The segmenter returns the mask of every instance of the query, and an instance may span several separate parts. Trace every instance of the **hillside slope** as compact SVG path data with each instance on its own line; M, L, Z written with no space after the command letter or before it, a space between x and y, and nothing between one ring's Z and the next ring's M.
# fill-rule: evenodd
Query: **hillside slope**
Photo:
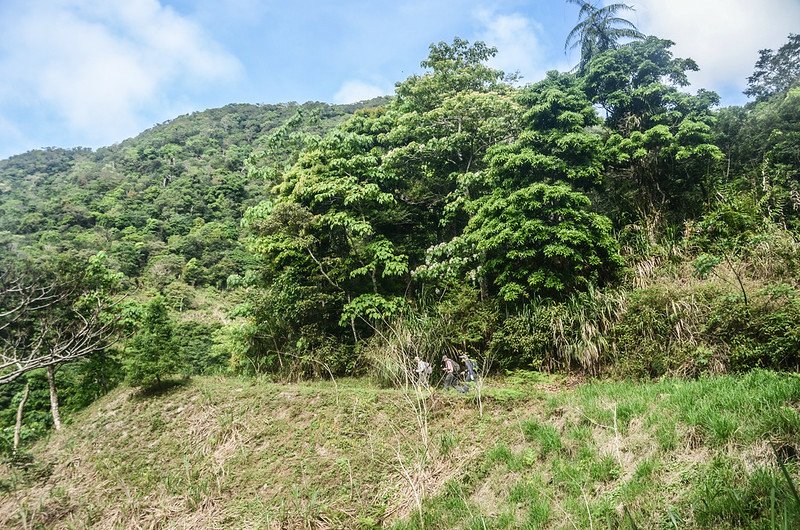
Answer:
M259 203L268 193L269 183L261 176L248 173L248 158L266 157L273 166L282 167L301 149L300 135L323 135L360 108L381 105L383 98L350 105L330 105L316 102L267 105L233 104L177 117L113 146L93 150L84 148L35 150L0 161L0 247L16 251L17 247L39 248L48 252L107 252L114 266L130 277L148 276L149 281L162 287L180 275L181 270L193 257L206 273L216 265L214 273L184 277L189 284L222 287L229 274L241 272L246 261L237 242L242 214L249 207Z
M796 376L757 371L744 376L726 376L692 382L574 384L528 373L490 382L484 393L484 415L480 417L474 395L433 393L420 401L409 391L380 389L362 380L286 385L232 378L198 378L157 395L141 396L126 388L118 389L76 417L74 423L33 449L31 462L5 463L0 506L1 527L280 528L576 528L629 526L632 519L638 527L797 527L799 511L769 443L773 443L787 470L798 480L797 451L800 446L800 380Z

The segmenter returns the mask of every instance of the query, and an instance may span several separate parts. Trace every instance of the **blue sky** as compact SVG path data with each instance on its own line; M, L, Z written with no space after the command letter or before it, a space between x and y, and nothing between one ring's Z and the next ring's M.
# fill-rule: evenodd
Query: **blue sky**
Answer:
M563 52L564 37L576 21L577 7L560 0L454 0L332 1L310 0L281 1L253 0L0 0L0 158L44 146L102 146L118 142L156 124L181 114L236 102L267 103L314 100L345 103L392 92L395 83L420 70L419 62L426 57L429 44L458 36L471 40L484 40L500 49L494 65L508 71L519 70L526 82L536 81L549 69L569 69L576 60ZM693 89L704 87L719 91L725 104L743 104L742 89L761 48L781 46L790 32L800 31L800 0L630 0L636 11L628 16L643 32L676 40L676 55L693 57L702 69L692 77Z

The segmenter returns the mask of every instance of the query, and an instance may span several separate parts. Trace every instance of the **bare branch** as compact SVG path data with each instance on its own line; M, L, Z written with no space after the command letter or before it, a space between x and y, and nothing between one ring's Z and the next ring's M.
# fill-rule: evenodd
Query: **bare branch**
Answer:
M67 280L50 282L44 285L37 285L33 277L4 271L0 276L3 283L0 287L0 378L0 384L11 382L30 370L54 366L89 356L102 351L119 341L120 313L114 310L125 297L88 299L81 305L81 297L88 295L94 295L94 291L86 286L83 290L75 283Z

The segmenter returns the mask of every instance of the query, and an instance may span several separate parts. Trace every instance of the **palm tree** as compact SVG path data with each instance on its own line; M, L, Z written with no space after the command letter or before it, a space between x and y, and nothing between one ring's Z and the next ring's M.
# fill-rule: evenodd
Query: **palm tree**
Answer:
M602 7L598 7L592 2L584 0L565 0L569 3L580 6L577 24L568 35L565 42L565 52L580 46L581 54L580 62L577 68L579 73L583 73L586 65L591 58L604 51L618 47L618 41L623 38L641 39L645 36L639 31L634 24L618 15L621 11L634 11L633 7L622 3L615 3Z

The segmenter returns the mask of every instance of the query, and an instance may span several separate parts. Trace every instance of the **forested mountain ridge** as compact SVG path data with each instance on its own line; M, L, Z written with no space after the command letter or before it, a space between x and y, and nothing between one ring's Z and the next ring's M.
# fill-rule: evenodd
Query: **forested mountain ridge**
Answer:
M99 150L46 148L0 160L0 245L4 266L4 286L12 286L8 271L29 265L32 275L48 262L61 270L45 282L67 274L65 267L86 267L86 260L100 251L110 270L124 274L118 288L141 301L162 293L176 318L183 359L194 358L187 373L198 373L210 364L223 367L227 361L211 362L212 333L229 320L228 314L238 301L235 294L224 290L229 276L244 273L252 259L244 249L239 226L243 212L262 199L268 191L263 175L247 171L248 160L256 161L266 156L276 168L291 163L307 137L326 133L358 108L382 104L381 98L355 105L329 105L321 103L262 105L237 104L182 116L156 126L131 139ZM103 355L94 362L67 364L56 373L66 411L85 404L121 380L120 365L113 355ZM34 372L23 437L40 431L50 424L45 377ZM5 385L0 393L4 440L10 443L14 411L8 404L26 386L18 382Z
M323 133L356 109L357 105L332 106L320 103L257 105L235 104L175 118L116 145L92 151L84 148L36 150L0 161L0 233L4 244L47 244L56 249L106 250L114 266L132 278L147 270L150 257L164 252L156 242L166 243L171 236L185 237L200 224L214 223L205 230L232 240L244 209L258 202L264 187L246 172L245 163L250 155L264 149L271 135L280 129L284 134ZM203 283L221 285L229 274L242 269L233 259L217 268ZM282 150L272 149L271 154L277 165L292 155L291 146ZM185 252L181 256L185 262L193 258ZM219 261L219 255L207 260Z

